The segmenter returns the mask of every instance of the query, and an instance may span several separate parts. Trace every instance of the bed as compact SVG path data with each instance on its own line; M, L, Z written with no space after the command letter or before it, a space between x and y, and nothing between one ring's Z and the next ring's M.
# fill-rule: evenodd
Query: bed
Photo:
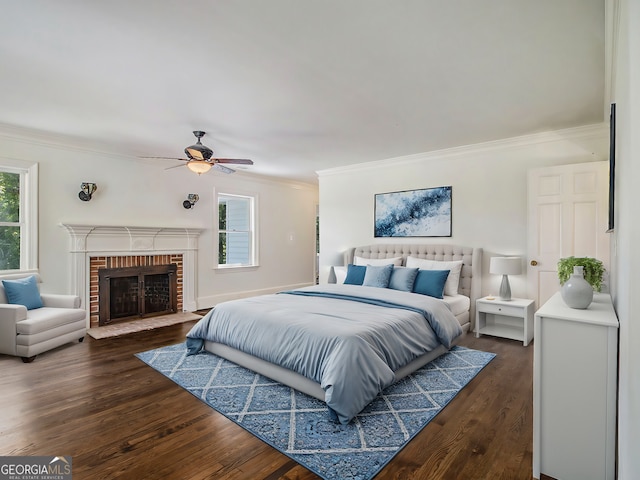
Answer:
M205 350L324 401L334 419L345 425L385 388L447 351L470 328L471 310L480 291L481 249L443 245L374 245L353 249L345 253L345 261L365 263L351 269L363 269L368 279L362 284L327 283L275 294L247 298L219 304L197 323L186 336L189 355ZM450 301L395 288L380 288L376 283L390 271L399 277L416 268L404 266L419 261L461 262L458 290L467 300L465 310L454 315ZM419 269L442 272L446 269L431 266ZM397 266L388 266L390 258ZM434 272L422 273L431 277Z

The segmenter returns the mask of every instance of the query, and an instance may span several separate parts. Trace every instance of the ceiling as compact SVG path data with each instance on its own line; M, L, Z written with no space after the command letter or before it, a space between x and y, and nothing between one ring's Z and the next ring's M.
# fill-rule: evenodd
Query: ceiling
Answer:
M318 170L605 121L605 0L227 0L19 0L0 0L0 126L22 129L130 157L133 163L137 156L183 157L183 149L195 141L192 130L207 131L203 141L217 156L251 158L256 163L245 171L315 183ZM167 168L177 162L157 160L158 168Z

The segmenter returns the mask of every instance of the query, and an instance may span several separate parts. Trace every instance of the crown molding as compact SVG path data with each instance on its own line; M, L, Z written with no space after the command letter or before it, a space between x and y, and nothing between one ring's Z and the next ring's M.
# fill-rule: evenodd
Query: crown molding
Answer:
M97 154L104 156L122 158L131 156L124 152L114 149L112 145L107 145L77 137L45 131L0 123L0 139L4 139L37 146L41 146L63 150Z
M391 162L396 166L407 165L436 159L440 160L448 158L477 155L483 153L500 151L556 142L569 142L587 138L609 138L609 127L604 122L580 127L532 134L450 148L386 159L317 171L319 177L338 175L353 172L361 172L379 168Z

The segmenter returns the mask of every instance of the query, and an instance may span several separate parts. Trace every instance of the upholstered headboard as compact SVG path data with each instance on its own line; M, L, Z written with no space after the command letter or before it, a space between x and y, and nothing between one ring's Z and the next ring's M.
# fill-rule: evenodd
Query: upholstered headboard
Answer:
M404 265L408 256L441 261L462 260L463 263L459 287L459 293L469 297L471 301L470 310L470 325L475 326L475 314L476 300L481 297L481 287L482 249L478 248L444 244L376 244L348 249L344 254L344 266L354 262L354 256L376 259L402 257Z

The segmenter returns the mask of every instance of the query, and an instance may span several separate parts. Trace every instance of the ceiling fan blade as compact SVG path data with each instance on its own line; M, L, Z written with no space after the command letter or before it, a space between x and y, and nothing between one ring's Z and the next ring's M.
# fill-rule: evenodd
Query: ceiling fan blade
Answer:
M226 174L230 174L235 173L235 170L232 169L216 163L217 164L214 164L212 168Z
M186 166L186 164L179 164L181 165L176 165L169 167L165 168L165 170L167 170L176 168Z
M243 159L223 158L215 158L215 161L221 163L234 164L253 165L253 161L248 159Z

